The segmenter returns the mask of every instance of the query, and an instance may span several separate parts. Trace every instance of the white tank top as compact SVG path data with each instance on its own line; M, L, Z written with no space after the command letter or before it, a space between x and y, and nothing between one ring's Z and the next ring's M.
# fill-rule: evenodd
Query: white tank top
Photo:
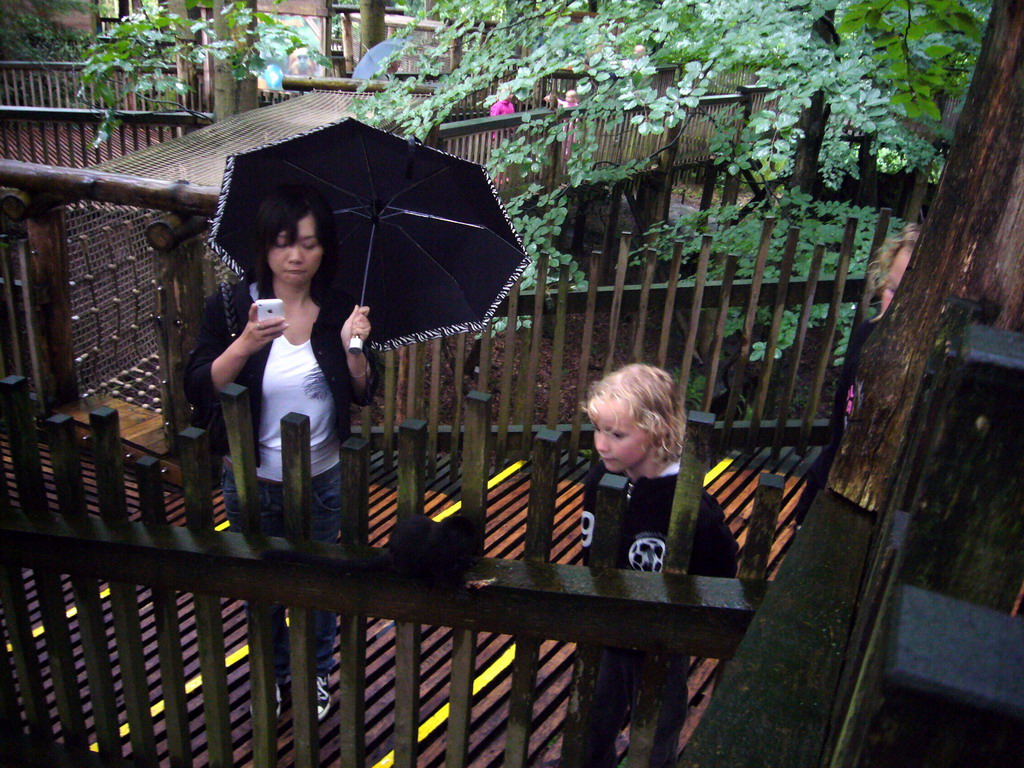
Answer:
M283 479L280 421L287 413L296 412L310 416L311 474L315 476L333 467L339 460L340 443L336 431L336 410L328 383L315 358L310 341L295 347L283 336L273 340L263 378L263 399L259 432L260 465L256 474L262 479L279 481Z

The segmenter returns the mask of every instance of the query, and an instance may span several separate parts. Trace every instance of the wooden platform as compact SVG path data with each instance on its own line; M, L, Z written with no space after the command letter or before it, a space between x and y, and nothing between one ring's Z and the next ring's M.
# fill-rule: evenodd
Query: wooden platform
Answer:
M729 523L742 548L759 472L773 472L786 476L785 505L779 521L769 570L775 572L793 535L792 512L802 483L800 478L813 456L800 457L787 450L775 461L764 451L753 456L733 455L709 474L708 488L725 507ZM471 765L497 767L503 764L504 733L515 641L509 636L481 634L478 640L477 681L472 720ZM369 766L390 766L393 701L394 627L392 621L367 620L366 743ZM530 751L530 765L556 765L572 667L572 646L548 641L542 645L537 683L539 692ZM420 766L444 765L450 630L426 626L422 632ZM489 557L516 558L522 555L530 479L530 464L516 464L491 478L486 553ZM225 601L223 607L235 766L251 763L251 736L245 612L241 601ZM551 560L564 563L579 562L578 523L586 463L570 466L562 462L559 486L559 506L554 528ZM206 765L201 689L192 596L182 594L178 599L196 766ZM383 545L393 522L397 494L395 473L383 470L382 454L375 455L371 468L371 544ZM152 670L150 696L158 740L163 738L163 709L155 637L155 620L147 589L139 592L144 635L149 632L146 667ZM694 659L689 684L693 710L683 735L687 739L706 707L717 661ZM442 463L426 494L426 513L436 516L458 500L460 483L449 475L447 463ZM330 766L339 762L338 719L336 708L320 726L321 765ZM292 766L294 758L291 712L287 704L279 720L279 766ZM166 486L166 500L172 524L184 525L184 504L179 488ZM94 470L88 465L83 466L89 502L95 504ZM217 525L227 528L221 498L214 499ZM137 515L135 489L129 481L128 502L132 515ZM74 610L70 588L66 588L69 616ZM57 730L56 707L51 703L51 713ZM127 727L121 729L128 755ZM337 694L337 681L332 679L333 694ZM37 612L36 627L43 633ZM85 701L87 719L91 704ZM84 682L84 663L79 671Z

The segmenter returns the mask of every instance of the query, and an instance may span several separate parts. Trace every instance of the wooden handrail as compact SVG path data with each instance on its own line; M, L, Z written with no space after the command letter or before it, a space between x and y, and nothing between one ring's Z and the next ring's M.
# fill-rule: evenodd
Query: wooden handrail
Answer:
M58 108L15 106L0 106L0 120L24 120L81 123L100 123L106 116L102 110L71 108ZM120 121L127 124L177 126L197 126L213 123L213 113L184 111L180 110L164 112L157 112L133 110L117 110L117 116Z
M539 638L663 650L719 658L731 658L767 589L765 582L693 576L677 576L614 569L603 571L574 566L482 558L469 574L471 579L494 579L485 587L474 591L444 590L417 580L379 573L339 577L321 568L260 558L267 548L285 546L331 556L367 554L372 550L353 551L339 546L178 527L127 522L113 524L92 516L72 517L43 513L8 512L0 515L4 543L0 562L78 576L99 578L169 590L288 605Z
M0 186L11 187L34 193L46 192L70 199L97 201L191 214L212 215L215 210L219 187L193 185L187 182L172 182L129 175L56 167L11 160L0 160Z

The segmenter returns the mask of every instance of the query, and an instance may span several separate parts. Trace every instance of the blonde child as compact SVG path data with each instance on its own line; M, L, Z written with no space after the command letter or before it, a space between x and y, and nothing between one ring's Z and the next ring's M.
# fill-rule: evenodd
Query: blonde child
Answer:
M616 567L647 571L661 571L664 560L668 527L684 435L685 413L670 375L661 369L646 365L627 365L593 385L583 406L594 425L594 443L599 458L585 479L581 534L584 562L588 562L595 530L601 523L595 516L597 484L606 472L625 475L628 480L628 510L623 520ZM589 768L610 768L616 765L615 741L634 703L645 654L630 649L605 648L600 662L585 765ZM690 574L726 577L735 576L737 545L713 496L703 493L689 567ZM679 735L686 718L688 705L687 678L689 659L683 655L673 659L666 677L650 768L674 765L677 759Z

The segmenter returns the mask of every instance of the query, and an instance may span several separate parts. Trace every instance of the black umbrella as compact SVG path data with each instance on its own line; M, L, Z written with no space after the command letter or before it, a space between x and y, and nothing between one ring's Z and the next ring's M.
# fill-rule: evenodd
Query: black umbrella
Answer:
M229 157L211 233L211 246L236 273L243 274L251 263L253 219L263 197L280 184L301 183L320 190L334 212L341 248L339 268L332 285L371 307L374 346L383 350L450 334L481 329L530 262L486 171L477 164L379 130L352 119L345 120Z

